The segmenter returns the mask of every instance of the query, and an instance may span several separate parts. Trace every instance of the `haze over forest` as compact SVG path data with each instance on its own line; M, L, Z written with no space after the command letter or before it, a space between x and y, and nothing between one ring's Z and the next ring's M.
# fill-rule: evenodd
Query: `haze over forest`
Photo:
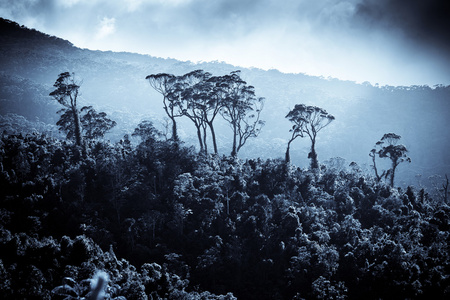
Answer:
M284 73L274 69L247 68L216 61L197 63L134 53L82 49L67 41L0 17L0 250L0 293L4 298L69 299L184 299L223 300L252 299L448 299L450 295L450 208L449 204L450 142L450 86L446 80L446 45L438 38L449 34L439 29L428 40L427 49L440 54L403 70L396 64L391 78L426 66L437 72L401 77L408 81L442 79L444 84L381 85L296 73ZM180 8L188 9L185 18L192 21L201 12L219 9L227 24L237 6L254 8L259 13L266 11L245 1L216 2L174 0L163 2L126 1L129 13L150 7L163 9L153 16L177 16ZM31 12L41 12L29 22L66 27L67 23L58 18L51 21L46 17L91 6L93 10L106 2L77 0L65 2L39 1L27 5L20 1L5 1L12 6L0 5L0 14L30 16ZM339 13L335 24L342 24L342 16L363 16L379 20L381 14L386 24L422 36L416 22L404 27L383 10L398 7L400 1L351 1L331 6L323 18ZM115 21L105 16L95 41L115 33ZM413 0L402 20L423 6ZM444 24L439 13L428 29ZM241 149L234 142L243 135L249 137ZM237 23L245 33L252 22ZM276 1L257 1L277 8ZM401 40L398 55L408 44ZM337 70L349 63L347 55ZM246 20L256 20L250 10ZM288 1L288 8L302 8ZM236 43L247 36L237 34ZM212 109L218 118L210 120ZM110 3L109 9L121 7Z
M267 71L253 68L240 68L242 78L255 88L256 96L266 98L261 118L266 123L258 137L250 139L239 155L244 158L271 158L284 157L291 124L285 117L295 104L301 103L321 107L337 118L318 137L317 150L321 162L337 157L343 157L348 163L355 161L367 172L371 173L369 152L385 133L392 132L401 136L412 160L411 164L399 166L399 184L429 184L428 177L437 175L442 176L449 172L450 160L447 150L450 144L448 111L450 111L448 86L373 86L368 83L357 84L353 82L298 74L287 74L274 70ZM197 64L136 54L94 51L76 48L69 42L22 28L3 22L2 37L2 114L13 113L24 116L29 121L34 122L37 118L45 124L56 125L58 106L48 95L58 74L66 71L73 72L81 81L81 104L92 105L99 111L104 111L118 124L105 138L118 142L126 134L130 134L141 120L149 119L163 132L166 116L162 107L162 97L144 80L147 75L161 73L182 75L197 69L202 69L216 76L223 76L239 68L219 62ZM308 166L309 145L307 139L298 139L291 146L292 163L304 167ZM227 155L231 149L230 128L226 123L219 120L217 125L219 152ZM192 145L197 145L195 131L189 120L180 118L180 139ZM54 126L53 135L58 132Z

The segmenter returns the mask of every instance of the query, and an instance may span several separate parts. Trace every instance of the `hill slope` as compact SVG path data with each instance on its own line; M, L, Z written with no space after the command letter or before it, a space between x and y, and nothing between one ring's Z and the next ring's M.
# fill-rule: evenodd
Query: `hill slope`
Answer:
M142 74L165 71L181 74L193 68L203 68L216 74L225 74L235 67L220 63L196 65L132 54L95 52L74 48L70 43L22 28L6 20L3 25L2 71L0 75L1 125L0 149L0 292L5 298L65 299L72 298L90 298L90 280L100 269L106 290L105 299L263 299L448 299L450 294L450 208L448 204L448 180L433 197L428 190L415 187L393 188L366 174L355 163L348 172L342 160L336 159L317 171L286 164L283 159L260 159L265 156L282 156L289 126L283 115L299 101L324 107L337 116L337 120L321 134L319 153L321 160L330 155L364 160L373 143L386 131L394 131L403 135L416 165L401 166L406 173L422 165L434 171L446 168L448 87L383 88L272 71L244 70L246 78L267 100L264 116L267 122L264 133L247 146L245 155L259 158L253 159L197 154L193 148L160 137L151 125L141 129L135 144L124 138L117 142L89 140L81 147L61 137L50 137L45 134L23 134L32 131L53 133L58 105L47 96L55 76L68 66L81 72L84 80L82 105L92 104L119 122L118 131L110 133L110 138L120 138L122 133L130 133L142 117L162 120L160 97L147 86ZM221 152L226 154L229 136L225 125L220 131ZM297 142L297 162L307 155L307 141ZM183 139L190 140L189 127L184 123Z
M301 74L284 74L274 70L242 69L242 78L256 88L257 95L267 98L262 115L267 124L259 137L250 141L240 154L243 157L283 157L291 125L283 116L297 103L320 106L335 116L337 120L320 133L317 148L320 161L333 157L344 157L348 162L355 161L361 165L370 164L368 153L385 132L394 132L402 136L402 141L410 151L412 164L399 166L399 182L415 183L417 173L425 178L434 174L450 173L450 158L447 150L450 145L450 136L446 128L450 128L450 87L439 86L432 89L426 86L402 87L376 87L366 84L314 77ZM153 90L144 79L146 75L164 72L181 75L196 69L203 69L215 75L223 75L239 68L223 63L205 63L197 64L136 54L93 51L74 47L70 42L22 27L13 22L2 19L0 23L0 84L1 114L13 113L24 116L31 121L39 120L54 125L58 117L55 113L59 108L48 95L58 74L65 71L74 72L82 81L82 104L91 105L108 113L119 125L108 137L112 140L118 140L125 134L131 132L142 119L151 119L162 129L164 114L161 102L161 96ZM294 142L291 153L293 162L301 166L308 166L309 140L303 139ZM223 123L217 126L220 152L226 154L230 151L230 129ZM186 120L181 122L180 135L185 142L196 144L190 123Z

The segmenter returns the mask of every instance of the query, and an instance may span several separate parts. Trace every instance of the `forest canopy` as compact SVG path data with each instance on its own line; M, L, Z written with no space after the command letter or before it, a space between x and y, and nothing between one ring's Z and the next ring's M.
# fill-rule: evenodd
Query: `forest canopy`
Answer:
M200 66L191 64L124 53L105 53L79 49L61 40L0 20L2 31L0 86L0 292L3 298L86 299L98 292L105 299L444 299L450 298L450 208L448 200L449 179L444 171L432 178L432 186L401 184L402 170L411 173L415 163L423 169L447 170L446 136L441 131L449 122L443 113L448 107L450 86L378 87L271 71L251 70L235 71L234 67L218 63ZM120 109L117 103L133 103L140 111ZM373 164L369 168L359 163L361 156ZM141 113L147 106L162 113ZM424 118L430 121L418 127L417 120Z
M108 300L123 296L127 299L178 299L182 297L190 299L278 299L304 298L309 299L347 298L352 299L409 298L413 299L446 298L449 294L449 273L450 209L447 200L432 197L423 190L409 187L405 190L393 188L364 173L353 163L349 169L343 159L331 160L321 165L319 173L289 165L283 160L244 160L231 156L206 156L171 140L164 140L151 123L146 122L136 128L135 135L141 136L141 142L134 146L127 137L116 143L93 140L84 149L72 142L39 135L3 135L0 142L1 160L1 248L1 292L6 297L24 297L32 295L41 298L67 296L67 285L81 296L86 296L90 289L83 284L99 270L105 271L109 279L106 287Z

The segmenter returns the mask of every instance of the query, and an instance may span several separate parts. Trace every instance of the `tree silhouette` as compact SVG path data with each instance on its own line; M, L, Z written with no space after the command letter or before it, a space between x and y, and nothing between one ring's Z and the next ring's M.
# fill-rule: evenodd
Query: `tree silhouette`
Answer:
M253 86L248 86L246 82L239 77L240 71L235 71L230 73L230 75L223 76L220 85L226 95L223 101L223 105L220 112L223 117L230 125L233 131L233 144L231 154L232 156L236 156L239 151L250 137L257 137L264 125L264 121L260 120L260 116L264 103L264 98L257 98L255 95L255 91Z
M75 138L75 128L74 124L73 113L70 109L64 109L66 108L59 110L57 113L61 114L59 119L56 124L59 128L60 131L65 133L68 140L71 140ZM80 123L81 125L81 120Z
M177 89L178 77L171 74L162 73L145 76L151 86L158 92L163 95L163 107L166 113L172 122L172 138L175 142L179 140L177 133L177 126L175 118L183 115L179 111L180 98Z
M400 140L401 136L394 133L388 133L384 134L380 141L377 142L374 149L372 149L369 155L372 157L374 163L373 167L378 181L380 181L383 176L387 177L390 176L390 184L392 188L394 185L395 171L399 164L404 161L411 162L411 159L407 155L408 150L405 146L401 144L397 145L398 141ZM375 155L377 155L381 158L389 158L392 163L392 168L384 172L379 177L375 162ZM380 148L377 150L376 148Z
M106 113L104 112L97 113L95 109L90 106L84 106L78 113L79 118L81 126L81 138L90 140L102 138L110 129L116 126L116 122L108 118ZM58 112L62 113L59 120L56 124L59 126L59 130L65 132L67 139L73 139L75 135L74 129L75 127L73 121L73 112L69 109L63 109Z
M315 149L317 133L331 123L335 118L334 116L328 113L324 109L314 106L307 106L303 104L297 104L285 117L295 124L291 128L292 135L288 143L286 154L286 162L290 163L290 144L298 137L304 137L307 135L311 141L311 152L307 155L311 160L311 169L317 169L319 166Z
M206 132L208 126L207 119L208 105L211 94L211 84L207 81L211 76L211 74L202 70L196 70L182 76L177 87L181 96L182 100L180 103L182 114L188 117L195 125L201 153L207 153L207 136Z
M146 141L151 140L149 141L155 142L158 138L162 136L162 134L154 127L153 122L146 120L145 120L140 123L137 126L132 134L132 136L138 136L143 140L141 141Z
M98 114L92 106L84 106L80 111L85 114L81 118L82 129L83 131L83 136L88 139L95 139L102 138L105 134L107 132L117 125L117 123L111 119L107 118L107 114L104 112L99 112Z
M386 176L386 171L384 170L381 175L378 173L378 169L376 163L376 159L377 151L374 147L370 152L369 155L372 159L373 164L372 167L374 169L375 175L377 182L381 181L382 178ZM378 145L379 141L378 143L375 145Z
M82 145L81 127L79 113L77 106L77 100L79 93L80 83L75 80L75 73L64 72L64 73L59 74L57 79L53 86L57 88L49 94L51 96L66 108L62 110L65 113L61 116L66 124L70 124L70 130L67 128L69 132L73 132L73 136L77 145ZM67 122L70 118L71 122Z

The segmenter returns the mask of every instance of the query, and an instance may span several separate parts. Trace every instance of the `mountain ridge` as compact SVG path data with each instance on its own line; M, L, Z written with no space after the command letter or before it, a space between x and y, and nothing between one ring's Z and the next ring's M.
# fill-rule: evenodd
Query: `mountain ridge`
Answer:
M436 174L448 173L450 169L450 159L445 151L450 145L450 137L441 130L450 127L450 123L445 116L450 110L450 86L437 85L432 88L426 85L405 87L385 86L381 87L329 78L328 79L302 74L289 74L274 70L268 70L241 68L242 78L255 87L257 96L266 97L266 103L261 117L267 123L259 137L250 141L242 150L241 156L247 158L258 156L262 158L283 157L291 125L284 117L295 104L300 103L322 107L335 116L337 120L319 135L317 150L320 162L335 157L342 157L368 167L370 163L368 153L385 132L394 132L401 135L404 142L411 151L412 165L399 168L399 178L408 183L415 181L415 176L420 173L427 177ZM33 102L37 108L39 103L56 111L58 106L48 95L58 74L65 71L74 72L83 82L81 88L83 105L92 105L106 112L119 123L117 127L108 137L115 142L127 133L131 133L138 123L144 119L151 119L161 130L164 122L164 113L160 96L145 81L145 76L158 73L169 73L181 75L197 69L203 69L215 75L224 75L239 68L228 64L215 62L197 64L127 52L95 51L78 48L68 41L29 29L14 22L2 19L0 41L4 42L0 50L0 71L4 74L0 95L2 114L13 113L23 115L28 102ZM308 140L295 141L292 148L292 161L299 166L307 166ZM228 127L224 122L218 126L219 150L226 155L230 146ZM192 125L186 120L180 120L180 135L186 143L195 145L195 137L190 133ZM44 117L36 112L28 111L26 118L33 121L37 116L41 121L56 124L50 113ZM5 83L8 76L16 76L32 81L22 94L23 81ZM37 95L33 95L33 83L42 87ZM24 95L19 105L13 91ZM415 120L423 120L426 115L426 122L420 123Z

